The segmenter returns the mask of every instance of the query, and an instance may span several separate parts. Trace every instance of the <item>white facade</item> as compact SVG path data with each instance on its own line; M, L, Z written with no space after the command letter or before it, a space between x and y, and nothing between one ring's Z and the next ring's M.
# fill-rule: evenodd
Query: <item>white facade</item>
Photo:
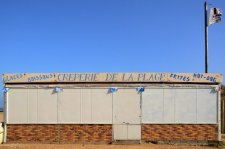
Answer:
M113 93L109 93L109 87L73 87L61 86L62 90L61 92L55 92L55 87L38 86L34 87L25 86L21 87L14 85L12 86L7 93L7 103L6 107L7 112L6 123L11 124L55 124L59 123L66 124L133 124L148 123L152 124L156 123L163 124L169 123L178 124L182 123L189 124L218 124L218 107L219 93L213 89L218 85L188 85L172 86L168 85L160 86L151 86L146 85L144 93L139 93L136 91L137 85L130 87L118 87L118 91Z
M8 91L7 108L7 123L10 124L56 124L60 123L65 124L112 124L112 94L108 94L108 89L82 89L78 88L74 89L63 89L62 92L56 93L54 88L40 88L36 89L18 88L12 88Z
M31 74L21 73L19 74L3 74L2 78L5 85L5 121L7 130L7 124L111 124L113 127L113 140L141 140L141 128L143 124L215 124L220 129L220 84L223 80L222 74L196 73L37 73ZM138 87L143 87L145 91L141 92L136 91ZM115 87L119 90L112 92L111 87ZM221 130L218 130L219 135Z
M146 89L142 96L142 123L153 123L168 124L166 123L173 124L185 124L183 123L190 124L217 124L218 122L217 106L218 102L218 93L211 88L195 89L197 88L179 88L173 87L175 88L153 89Z

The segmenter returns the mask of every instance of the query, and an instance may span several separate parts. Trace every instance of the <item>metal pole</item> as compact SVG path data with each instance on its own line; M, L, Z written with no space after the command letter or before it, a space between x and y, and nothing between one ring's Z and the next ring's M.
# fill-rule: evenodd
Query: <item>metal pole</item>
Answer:
M207 6L207 2L205 1L204 7L205 21L205 73L208 73L208 22L207 11L208 13L207 8L208 10Z

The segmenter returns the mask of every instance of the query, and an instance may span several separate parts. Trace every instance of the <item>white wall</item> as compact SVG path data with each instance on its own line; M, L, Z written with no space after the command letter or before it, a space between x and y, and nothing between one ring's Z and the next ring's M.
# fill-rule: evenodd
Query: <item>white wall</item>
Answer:
M216 100L218 95L216 93L209 89L201 89L197 90L197 121L200 123L213 123L217 122L217 105L218 100Z
M7 112L8 116L8 122L11 123L27 123L28 121L28 100L27 102L28 98L27 99L28 94L27 89L10 89L8 93L8 98L7 102L8 108L9 110Z
M53 88L26 89L24 88L12 88L7 92L8 96L7 100L8 104L7 118L7 123L15 124L24 123L40 123L47 124L64 123L79 124L83 123L90 124L112 124L113 108L114 107L114 116L119 115L123 117L114 118L118 124L123 122L136 123L129 117L132 113L132 106L136 107L135 105L139 103L140 94L138 94L134 88L126 90L120 89L114 93L108 93L108 88L87 88L83 89L79 88L75 89L65 89L64 87L63 92L55 93ZM142 95L142 108L141 112L142 118L142 123L205 123L213 124L217 123L217 99L218 94L217 92L213 92L211 88L206 89L186 88L176 88L169 87L165 88L146 88ZM133 98L138 100L128 100ZM134 112L137 116L138 112ZM113 97L114 98L114 106L113 104ZM128 107L130 108L123 108L124 107ZM128 109L128 111L124 110Z
M112 94L110 93L108 93L108 89L90 89L92 94L92 113L92 123L104 123L111 124L112 122Z
M119 89L117 92L113 93L113 97L114 119L114 124L127 124L125 123L134 124L140 124L140 116L141 112L140 107L140 94L138 94L136 90L134 88L132 89Z
M58 110L57 103L57 93L55 93L53 89L38 89L37 107L38 107L37 113L38 117L37 119L37 123L57 123L58 119L57 114L57 108Z
M27 90L26 88L28 94L27 99L28 106L27 109L28 114L28 118L27 122L30 123L36 123L38 118L38 112L37 114L38 108L38 90L36 89L31 89ZM14 100L10 98L9 98L9 100ZM19 107L18 109L20 109Z
M95 123L102 124L112 124L112 94L108 94L108 89L63 89L63 91L58 93L54 92L54 88L50 88L48 89L10 89L8 93L8 118L7 123L11 124L28 123L41 123L45 124L66 123L71 123L75 124L84 123L91 124Z
M142 122L145 123L204 123L213 124L217 123L217 92L213 92L213 90L209 88L209 89L179 88L167 89L146 89L144 93L142 93Z
M63 89L63 91L58 94L59 98L58 105L59 103L59 123L79 123L81 122L80 118L81 120L81 90L79 89Z

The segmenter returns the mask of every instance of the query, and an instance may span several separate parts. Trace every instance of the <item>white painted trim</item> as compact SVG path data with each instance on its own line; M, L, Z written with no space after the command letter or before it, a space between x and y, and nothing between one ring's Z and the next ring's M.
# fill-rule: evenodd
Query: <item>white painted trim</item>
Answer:
M83 110L82 106L83 108L82 99L83 93L81 89L80 90L80 123L83 123L83 116L82 118L83 113L82 110Z
M3 142L6 143L7 139L7 129L8 115L8 92L7 92L5 93L4 94L4 135Z
M114 120L114 102L113 97L114 93L109 93L113 95L111 96L112 98L112 141L114 141L114 124L113 126Z
M182 125L190 124L197 125L207 124L212 125L220 125L217 123L174 123L176 122L172 123L158 123L160 122L155 123L151 123L145 122L147 123L143 122L142 124L162 124L162 125L166 124L167 126L167 124L171 125L169 124L173 125L171 124Z
M218 119L218 140L221 141L221 93L220 89L217 93L217 97L218 95L217 100L218 104L216 105L218 105L217 110L218 108L218 113L217 111L218 115L217 113Z
M202 89L206 88L210 88L217 87L219 84L212 85L208 84L179 84L175 83L167 84L156 84L148 83L144 84L138 83L137 84L133 83L128 84L124 83L111 84L107 83L105 84L44 84L35 84L37 85L31 84L6 84L5 86L8 88L53 88L58 87L67 89L76 89L76 88L80 89L84 88L86 89L97 88L101 89L102 88L116 87L119 89L135 88L136 90L136 87L142 86L148 89L149 88L175 88L173 87L182 88L202 88Z
M140 125L144 124L142 125L149 124L149 125L153 124L156 125L154 124L165 125L184 125L188 124L197 125L204 125L202 124L207 125L220 125L217 123L143 123L139 124L128 124L131 125ZM22 124L26 125L33 124L37 125L42 124L74 124L74 125L78 124L81 125L79 124L83 125L90 124L90 125L95 124L102 124L113 125L112 123L74 123L68 122L66 123L6 123L9 124ZM114 125L119 125L120 124L116 124Z

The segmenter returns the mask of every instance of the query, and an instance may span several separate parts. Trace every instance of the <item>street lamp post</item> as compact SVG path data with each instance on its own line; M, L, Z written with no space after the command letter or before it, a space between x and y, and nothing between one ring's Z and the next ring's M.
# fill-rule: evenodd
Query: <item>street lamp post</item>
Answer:
M216 23L217 23L221 22L222 12L222 10L218 8L211 8L210 11L210 16L208 20L208 6L206 1L205 0L204 7L204 17L205 21L204 25L205 33L205 73L208 73L208 27L213 24Z
M207 13L208 12L207 8L208 10L207 6L208 8L207 3L205 0L204 9L205 23L205 28L204 26L205 32L205 73L208 73L208 16Z

